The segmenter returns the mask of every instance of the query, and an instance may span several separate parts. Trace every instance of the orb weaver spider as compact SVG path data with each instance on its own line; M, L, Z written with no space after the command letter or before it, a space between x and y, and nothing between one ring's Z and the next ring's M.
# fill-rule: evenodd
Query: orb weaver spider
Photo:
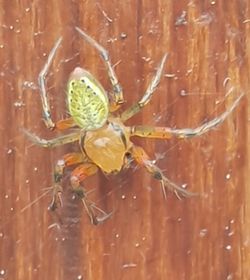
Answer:
M137 146L132 143L130 138L136 136L149 138L168 139L172 137L183 138L189 138L202 135L222 123L237 106L244 94L240 95L226 111L217 117L195 128L174 129L167 127L153 127L141 125L127 126L123 124L149 103L162 75L167 55L166 53L161 60L155 74L141 99L133 105L119 114L117 112L124 101L122 89L112 66L108 51L78 27L75 28L80 36L99 52L107 70L112 87L112 92L108 95L102 86L91 73L79 67L75 68L69 78L67 88L67 100L70 117L56 122L51 119L51 112L46 90L46 76L58 48L62 41L62 37L59 38L48 56L47 61L40 73L38 80L45 124L48 129L61 131L72 128L76 128L71 133L48 140L40 138L26 130L26 134L34 143L43 147L50 148L78 141L80 148L80 152L65 154L62 159L57 161L54 172L54 182L52 188L52 200L48 209L55 210L59 203L62 207L62 180L65 167L76 166L71 173L70 182L73 190L81 199L92 224L97 224L104 221L110 217L111 213L107 214L90 201L81 185L85 178L96 173L99 169L107 174L118 173L123 168L128 167L132 160L144 167L156 179L160 181L165 196L167 188L178 196L186 197L194 195L168 179L149 157L142 147Z

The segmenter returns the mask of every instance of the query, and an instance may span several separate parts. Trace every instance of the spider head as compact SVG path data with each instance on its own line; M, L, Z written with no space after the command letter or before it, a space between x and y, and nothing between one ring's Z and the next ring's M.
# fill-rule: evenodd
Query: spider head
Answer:
M87 71L77 66L70 75L67 88L67 94L68 108L70 113L76 124L80 127L85 130L94 130L102 127L105 123L108 117L109 109L109 105L108 98L106 92L98 81Z

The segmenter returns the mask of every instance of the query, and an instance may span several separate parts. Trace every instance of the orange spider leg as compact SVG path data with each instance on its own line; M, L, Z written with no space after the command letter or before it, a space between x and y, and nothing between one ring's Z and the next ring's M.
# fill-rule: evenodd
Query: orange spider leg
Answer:
M114 101L111 97L109 101L110 102L109 107L109 111L112 113L118 110L121 106L121 104L118 104L115 100Z
M89 217L92 224L96 225L104 221L110 217L112 213L107 214L102 210L93 204L87 197L84 190L81 186L81 182L86 178L90 176L95 174L98 170L98 168L95 164L91 163L83 163L77 167L72 171L70 181L71 181L71 185L74 190L74 191L81 199L83 203L85 209ZM101 217L96 216L94 209L102 213L103 216Z
M171 132L172 129L171 128L161 127L145 126L141 125L143 126L137 125L139 126L133 126L129 128L129 132L130 136L136 136L148 138L165 139L169 139L173 137L173 135Z
M86 159L82 153L69 153L64 155L62 159L58 160L55 166L54 173L54 183L52 187L52 200L49 206L49 209L53 211L57 208L58 202L62 207L62 200L61 196L62 192L62 188L61 184L63 176L64 170L66 167L81 163L85 161L86 161Z
M146 153L141 147L137 146L133 146L131 150L131 154L134 160L140 165L144 166L147 170L153 177L161 182L162 189L165 199L166 197L166 188L175 193L178 198L179 198L179 194L180 195L184 197L196 195L196 194L190 192L177 185L166 177L163 173L160 168L155 165L153 161L149 159L149 157Z
M57 121L55 124L55 125L54 129L61 130L65 130L69 128L75 127L76 125L72 117L69 118Z
M128 128L131 137L132 136L136 136L149 138L153 138L168 139L172 137L183 138L189 138L199 136L204 134L218 126L224 122L227 118L234 110L238 105L240 101L243 98L244 94L243 92L225 112L211 120L195 128L191 128L175 129L167 127L139 126L135 126Z

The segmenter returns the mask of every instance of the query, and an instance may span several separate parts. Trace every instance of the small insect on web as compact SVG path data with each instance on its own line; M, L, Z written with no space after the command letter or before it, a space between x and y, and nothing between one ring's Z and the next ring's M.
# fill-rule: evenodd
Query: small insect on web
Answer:
M54 211L62 202L62 179L65 168L75 166L70 176L70 182L73 190L81 199L92 224L98 224L110 217L111 213L107 214L88 199L85 191L81 185L86 177L96 174L99 169L106 174L116 174L132 160L142 166L156 179L160 181L165 197L167 189L173 192L179 197L188 197L194 194L172 182L149 157L142 147L134 145L130 138L135 136L148 138L167 139L174 137L183 139L200 136L221 124L235 109L244 95L242 92L227 110L217 117L195 128L176 129L168 127L159 127L139 125L126 126L125 122L144 108L150 101L160 81L168 54L163 55L155 73L141 99L119 114L118 110L124 102L123 92L111 62L108 51L82 30L76 26L77 31L81 37L97 50L105 65L112 87L112 92L108 94L102 86L90 72L80 67L75 68L69 77L67 88L67 100L70 117L65 119L54 122L51 117L51 111L46 89L46 77L53 59L62 41L62 37L59 38L49 54L47 61L39 75L38 81L45 125L51 130L63 131L74 127L74 131L52 139L43 139L28 131L24 130L29 139L39 146L50 148L78 141L80 147L80 151L65 154L57 163L54 170L54 179L52 187L52 200L49 208ZM237 91L234 87L230 87L232 91Z

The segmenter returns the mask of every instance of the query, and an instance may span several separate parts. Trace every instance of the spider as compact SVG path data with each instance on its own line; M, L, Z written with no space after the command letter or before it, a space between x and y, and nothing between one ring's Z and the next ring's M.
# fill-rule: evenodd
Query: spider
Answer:
M236 108L244 94L240 95L227 110L217 117L195 128L174 129L167 127L159 127L139 125L127 126L123 124L149 103L160 81L167 56L164 54L151 81L141 99L130 107L120 113L117 111L124 102L122 88L112 66L108 51L91 37L78 27L74 27L80 36L94 48L100 55L106 67L112 87L112 92L108 94L102 86L91 73L77 66L70 75L67 86L67 104L70 117L54 122L51 117L51 112L46 90L46 76L58 48L62 41L62 37L59 38L50 52L46 63L39 74L38 81L45 125L51 130L61 131L74 128L70 133L48 140L39 137L26 130L24 131L32 142L43 147L50 148L73 142L79 141L80 152L66 153L55 165L52 189L52 200L49 206L49 210L55 210L58 205L62 206L62 181L65 168L75 166L70 176L70 182L73 190L82 201L91 223L96 225L106 220L112 213L106 213L89 200L84 189L81 185L87 177L95 174L99 169L106 174L115 174L129 166L131 160L142 166L156 179L160 181L165 197L167 188L178 196L187 197L194 194L176 184L167 178L160 168L151 160L143 148L132 143L131 138L135 136L148 138L169 139L173 137L182 138L189 138L202 135L222 123L232 112Z

